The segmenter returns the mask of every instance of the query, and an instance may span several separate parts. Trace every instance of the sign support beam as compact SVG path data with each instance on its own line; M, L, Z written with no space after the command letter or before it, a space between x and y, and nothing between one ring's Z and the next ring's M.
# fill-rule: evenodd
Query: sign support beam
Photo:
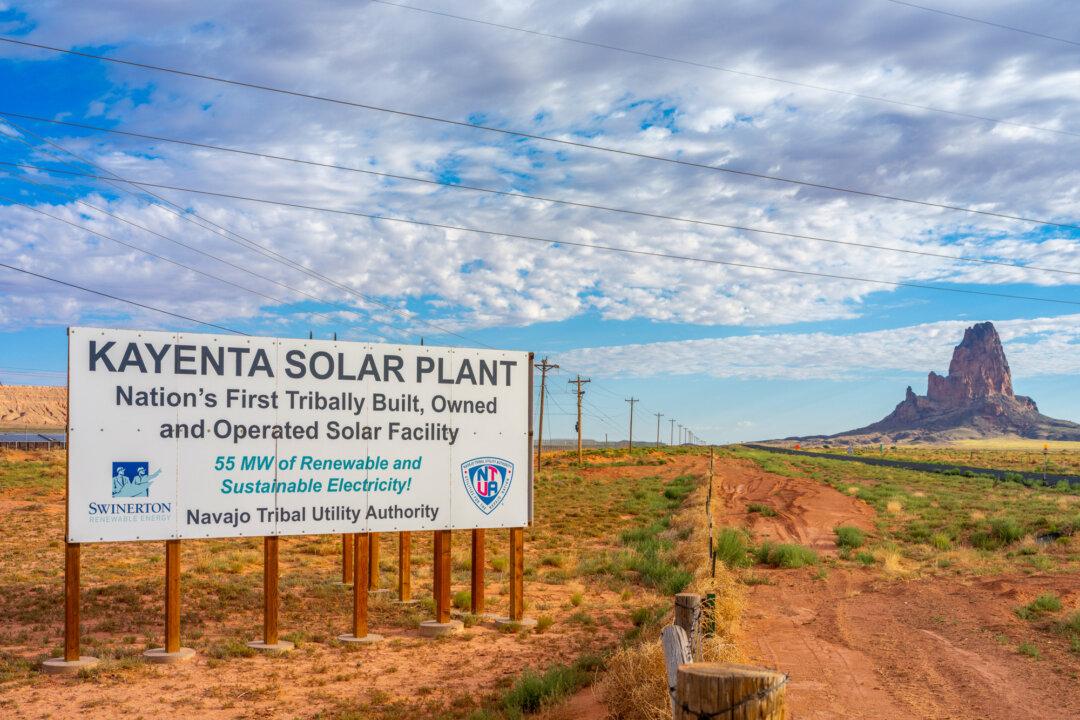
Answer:
M269 652L287 652L294 648L293 643L279 640L279 544L280 538L276 536L265 536L264 541L264 573L263 582L264 604L264 614L263 637L262 641L249 642L248 646L254 649Z
M398 535L398 602L412 604L416 602L412 599L411 588L411 531L400 531Z
M353 550L354 534L345 533L341 535L342 543L342 577L341 584L346 585L350 585L352 581L353 569Z
M463 627L463 622L456 620L452 620L450 614L451 566L451 530L436 530L434 534L433 551L434 568L433 589L435 604L435 619L421 623L420 628L421 635L427 637L436 637L460 631Z
M75 673L83 668L92 666L98 662L98 658L80 655L80 566L81 544L68 542L65 546L65 581L64 585L65 601L64 653L62 657L52 658L43 662L43 669L48 673Z
M165 647L147 650L143 655L148 661L163 664L173 664L188 661L194 656L195 650L180 646L180 553L181 541L177 539L165 541L165 563L166 567L165 590Z
M471 577L471 613L480 617L485 611L485 529L480 528L472 530Z
M352 611L352 633L338 636L339 641L347 643L359 643L370 644L383 640L382 636L370 633L368 627L369 556L370 536L366 533L359 533L354 536L353 549L353 566L352 589L353 604Z

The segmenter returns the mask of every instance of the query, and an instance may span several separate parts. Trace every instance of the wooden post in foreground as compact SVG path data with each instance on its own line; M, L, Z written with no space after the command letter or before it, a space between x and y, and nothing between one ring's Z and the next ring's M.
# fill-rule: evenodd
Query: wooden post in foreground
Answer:
M433 592L435 603L435 619L420 623L420 635L427 637L437 637L459 631L464 627L460 620L452 620L450 612L451 570L451 530L438 530L434 533L433 544Z
M398 601L402 603L412 603L411 590L411 531L402 531L397 534L399 538L398 551Z
M701 660L702 636L701 628L702 612L702 596L694 593L678 593L675 597L674 619L672 623L685 631L690 644L692 658L695 662Z
M81 548L80 543L70 543L65 544L65 580L64 585L65 605L64 628L64 656L46 660L43 664L44 670L49 673L73 673L97 663L99 659L89 656L81 656L80 651L80 562Z
M286 652L293 649L293 643L279 640L279 544L280 538L276 536L265 536L264 541L264 564L263 583L264 617L262 641L249 641L248 646L254 649L270 652Z
M194 650L180 646L180 539L166 540L165 547L166 580L165 585L165 647L152 649L145 652L143 657L152 662L166 664L172 664L189 660L195 655Z
M345 533L341 535L342 541L342 577L341 584L348 585L352 582L353 570L353 551L354 535Z
M370 538L368 533L359 533L354 536L353 547L353 574L352 581L353 597L352 620L352 632L338 636L339 641L349 643L373 643L382 640L381 636L368 632L368 597L369 583L368 574L369 546Z
M678 667L674 720L701 720L705 718L739 718L743 720L783 720L787 719L786 702L786 690L787 676L779 672L745 665L714 663L691 663Z
M471 612L475 615L483 615L485 610L485 529L472 529L471 574Z

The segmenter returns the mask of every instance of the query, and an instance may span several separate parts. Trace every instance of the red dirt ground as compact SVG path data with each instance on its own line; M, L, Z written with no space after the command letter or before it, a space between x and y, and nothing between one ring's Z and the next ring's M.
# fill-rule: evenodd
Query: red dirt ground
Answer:
M833 568L824 580L814 578L814 570L754 570L754 575L772 583L747 587L744 620L744 645L754 661L790 673L789 700L793 720L836 718L872 718L876 720L967 718L985 720L1053 720L1080 717L1080 662L1051 632L1037 635L1042 658L1037 661L1017 652L1017 643L1037 636L1031 624L1017 619L1012 609L1046 590L1059 594L1069 608L1080 602L1080 581L1075 575L1065 574L889 579L878 569ZM757 537L798 542L828 553L835 550L832 528L841 523L871 527L873 512L867 505L813 480L767 474L749 462L726 460L718 467L727 507L719 510L726 525L749 522ZM746 513L747 502L765 502L779 511L774 519Z

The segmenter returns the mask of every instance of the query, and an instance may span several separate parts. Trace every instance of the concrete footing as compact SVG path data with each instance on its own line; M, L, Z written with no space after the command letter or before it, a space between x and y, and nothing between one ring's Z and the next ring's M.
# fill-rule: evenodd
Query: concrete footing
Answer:
M383 636L369 632L367 635L361 637L357 637L351 634L345 634L337 636L337 640L344 643L353 644L372 644L377 643L383 640Z
M98 658L91 656L80 656L78 660L67 661L62 657L52 658L44 661L42 665L45 672L51 674L73 674L85 668L92 667L100 662Z
M534 618L525 617L518 620L514 620L508 617L497 617L494 621L497 628L516 626L522 629L530 629L536 627L539 622Z
M439 637L459 632L463 629L464 625L462 621L456 620L451 620L446 623L441 623L434 620L420 622L419 628L421 636L430 638Z
M183 663L191 660L196 654L192 648L181 647L177 652L168 652L163 648L155 648L144 652L143 657L149 662L159 664L174 664Z
M272 654L279 653L286 653L292 651L295 647L294 643L287 641L281 641L272 644L268 644L262 641L252 641L247 643L247 646L258 651Z

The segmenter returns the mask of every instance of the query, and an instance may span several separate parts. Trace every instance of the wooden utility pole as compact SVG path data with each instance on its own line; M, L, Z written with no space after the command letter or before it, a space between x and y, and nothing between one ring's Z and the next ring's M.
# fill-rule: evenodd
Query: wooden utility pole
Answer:
M539 416L537 443L537 472L542 468L542 447L546 384L546 376L548 371L559 368L558 364L550 364L545 356L540 363L534 366L542 372L541 378Z
M634 406L639 400L632 397L631 398L624 400L630 404L629 431L629 450L632 451L633 447L633 424Z
M577 386L576 392L577 396L577 421L576 425L577 437L578 464L582 463L582 400L584 393L583 385L592 381L577 374L576 378L567 382Z
M661 419L664 415L661 413L655 413L657 420L657 438L656 442L658 447L661 445L660 436L660 431Z
M670 435L669 444L674 446L674 430L676 421L673 417L669 421L671 425L670 431Z
M681 445L683 441L683 425L679 423L679 436L678 434L679 440L679 444Z

